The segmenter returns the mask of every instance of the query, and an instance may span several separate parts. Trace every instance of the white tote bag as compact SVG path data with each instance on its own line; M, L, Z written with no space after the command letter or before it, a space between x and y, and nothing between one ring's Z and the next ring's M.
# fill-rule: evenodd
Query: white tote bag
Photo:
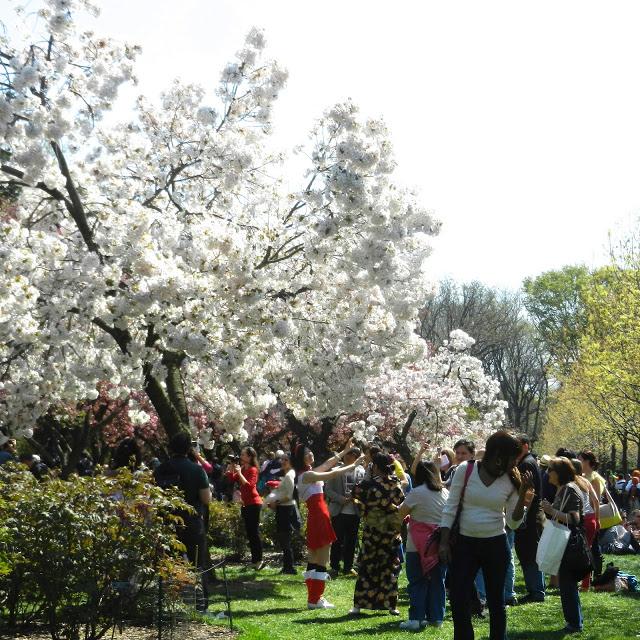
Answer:
M537 548L536 559L539 571L552 575L557 575L560 567L569 538L570 532L569 528L565 525L558 523L556 519L551 520L547 519ZM565 494L560 509L562 512L567 496L567 491L565 488Z

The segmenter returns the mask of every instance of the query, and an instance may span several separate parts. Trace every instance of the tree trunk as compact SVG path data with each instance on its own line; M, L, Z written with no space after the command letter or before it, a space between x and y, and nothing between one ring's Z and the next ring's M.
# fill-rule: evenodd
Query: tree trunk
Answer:
M151 365L145 364L144 368L145 384L144 389L155 409L158 415L160 421L169 439L183 431L189 432L188 422L183 421L181 414L171 401L167 393L163 388L160 382L151 372Z
M636 444L637 444L637 448L636 465L636 469L640 469L640 440L638 440Z
M91 412L87 411L82 425L74 428L72 435L72 442L71 449L63 466L60 475L61 479L65 480L76 470L77 464L83 452L87 445L89 438L91 418Z
M188 425L189 421L188 409L184 389L181 367L185 357L185 354L177 354L170 352L164 352L162 362L167 368L167 373L165 382L169 400L177 412L182 423Z
M628 438L626 433L622 436L621 441L622 446L621 461L622 471L626 474L628 470Z
M611 469L615 471L617 468L617 462L616 447L615 443L611 445L611 453L610 457L611 463Z

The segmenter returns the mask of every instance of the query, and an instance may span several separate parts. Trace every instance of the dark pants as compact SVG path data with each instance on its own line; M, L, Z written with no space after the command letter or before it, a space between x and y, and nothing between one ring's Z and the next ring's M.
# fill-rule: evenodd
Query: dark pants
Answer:
M356 546L357 542L360 517L354 514L339 514L332 518L332 523L337 539L331 546L330 559L331 568L338 571L340 567L340 562L343 561L343 567L345 572L349 572L353 567Z
M290 572L294 570L294 561L291 540L294 530L299 529L299 522L295 504L290 506L277 506L275 516L278 541L283 553L283 569Z
M603 566L604 561L601 548L599 536L599 533L595 535L591 548L593 558L594 570L594 576L598 576L602 574Z
M194 567L198 569L202 576L201 580L202 590L202 599L198 596L195 604L197 610L202 611L206 610L208 606L208 579L205 571L207 567L207 544L205 527L203 519L198 516L191 516L184 519L186 527L179 527L177 535L180 542L185 545L188 559Z
M506 610L504 596L504 588L508 565L510 561L510 552L505 534L489 538L474 538L460 535L454 551L449 573L450 579L450 597L454 630L454 640L473 640L474 636L470 603L474 589L474 581L479 568L483 569L488 609L490 614L490 640L506 640Z
M262 544L259 534L260 514L262 505L249 505L241 507L241 512L244 522L249 545L251 553L251 559L253 563L259 563L262 559Z
M544 574L539 571L536 561L536 556L538 544L542 531L542 525L535 520L527 521L525 526L520 528L515 531L515 549L522 568L525 584L528 593L531 598L536 601L543 601L545 598L545 589Z

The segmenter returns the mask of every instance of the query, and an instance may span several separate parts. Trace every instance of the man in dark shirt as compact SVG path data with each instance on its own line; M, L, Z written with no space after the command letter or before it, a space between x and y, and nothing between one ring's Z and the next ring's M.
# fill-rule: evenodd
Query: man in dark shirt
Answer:
M208 479L203 467L187 458L192 446L190 434L182 432L173 437L169 443L169 447L172 457L157 468L153 474L159 486L177 486L182 490L186 502L195 509L196 514L180 514L184 520L184 526L179 527L177 537L185 545L187 556L190 562L202 572L206 570L207 546L207 538L204 523L204 514L211 500L211 493ZM196 601L197 610L205 611L208 606L208 592L206 574L202 573L202 579L203 599Z
M536 561L537 548L544 524L545 517L540 504L541 498L541 479L540 470L536 459L530 452L530 439L525 433L516 436L521 445L521 452L518 462L518 469L523 476L526 472L531 472L535 493L532 501L528 508L524 522L515 532L515 550L521 565L527 591L527 595L520 599L520 603L545 601L545 589L544 574L539 571Z

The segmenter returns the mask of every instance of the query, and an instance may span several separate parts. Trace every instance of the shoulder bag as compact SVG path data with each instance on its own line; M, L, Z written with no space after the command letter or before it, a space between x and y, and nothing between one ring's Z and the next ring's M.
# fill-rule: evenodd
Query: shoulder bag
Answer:
M569 572L576 581L580 581L593 571L594 565L591 549L587 542L586 535L583 523L583 515L581 509L579 523L569 525L570 534L560 567L561 570Z
M618 508L613 499L607 487L605 487L604 495L607 497L607 504L601 505L599 511L599 519L600 529L607 529L622 523L622 518Z
M459 501L455 517L451 527L449 538L449 543L452 553L458 541L460 533L460 520L462 508L468 482L475 465L475 460L471 460L467 464L465 472L464 482Z
M569 527L558 522L557 518L565 506L568 495L569 488L565 486L565 492L556 517L546 520L542 534L537 547L536 556L536 562L540 571L551 575L557 575L564 556L571 533Z

